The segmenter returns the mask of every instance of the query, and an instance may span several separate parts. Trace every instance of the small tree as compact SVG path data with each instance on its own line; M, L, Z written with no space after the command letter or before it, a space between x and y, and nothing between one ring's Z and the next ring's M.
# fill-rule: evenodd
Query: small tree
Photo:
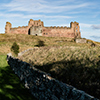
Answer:
M19 45L15 42L14 42L11 48L11 51L17 56L19 52Z
M40 40L38 40L37 43L38 44L34 46L40 47L45 46L45 45L44 41Z

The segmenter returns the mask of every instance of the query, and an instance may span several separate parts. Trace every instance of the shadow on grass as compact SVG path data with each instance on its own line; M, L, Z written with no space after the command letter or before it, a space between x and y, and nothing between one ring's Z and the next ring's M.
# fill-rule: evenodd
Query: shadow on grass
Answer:
M5 66L7 67L0 68L0 100L36 100L27 89L25 89L23 85L20 81L19 79L14 73L10 67L11 66Z
M85 62L82 65L83 59L77 60L73 60L75 59L68 61L62 61L56 62L49 64L41 66L37 65L33 65L37 68L41 70L51 74L51 76L63 82L71 85L77 88L78 89L82 90L91 95L95 97L100 99L100 61L98 61L95 65L95 61L89 61L88 57ZM90 67L86 66L89 65L91 62L92 66Z

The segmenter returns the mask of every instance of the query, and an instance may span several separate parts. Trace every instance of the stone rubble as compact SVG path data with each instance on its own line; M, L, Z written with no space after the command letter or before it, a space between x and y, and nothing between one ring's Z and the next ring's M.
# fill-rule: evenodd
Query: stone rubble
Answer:
M31 65L27 63L15 58L10 55L12 54L8 54L7 57L8 64L9 64L12 69L15 73L16 74L17 74L21 81L23 81L24 84L26 88L30 90L31 94L39 100L100 100L95 98L94 97L89 95L83 91L77 89L72 86L69 85L59 81L53 78L46 73L37 69Z

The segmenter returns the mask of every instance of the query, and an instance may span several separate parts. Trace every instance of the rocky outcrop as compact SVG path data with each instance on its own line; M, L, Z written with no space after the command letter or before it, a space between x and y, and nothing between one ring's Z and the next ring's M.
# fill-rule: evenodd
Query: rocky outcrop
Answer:
M72 86L69 85L61 82L51 77L51 76L44 72L37 69L31 65L27 63L15 58L10 55L12 54L8 54L7 57L8 64L10 65L12 69L15 73L16 74L17 74L20 79L24 83L26 88L29 89L33 96L37 98L39 100L99 100L95 98L94 97L87 94L83 91L77 89Z
M87 43L87 40L85 39L79 38L81 39L76 38L78 39L75 39L76 43Z

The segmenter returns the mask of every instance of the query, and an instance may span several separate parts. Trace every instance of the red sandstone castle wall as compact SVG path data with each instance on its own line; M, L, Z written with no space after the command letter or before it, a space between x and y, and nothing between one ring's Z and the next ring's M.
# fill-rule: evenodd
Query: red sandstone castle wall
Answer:
M28 34L28 32L29 28L27 27L19 27L17 28L12 28L10 29L10 33L15 34Z
M44 27L44 25L42 21L40 20L33 20L31 18L28 24L28 26L24 26L15 28L12 28L12 26L10 22L6 22L5 31L5 33L20 34L25 34L36 35L50 37L61 37L76 38L80 38L81 37L79 23L75 22L71 22L70 27Z
M71 28L66 28L62 27L56 28L58 27L52 28L46 28L44 27L42 35L44 36L51 37L63 37L74 38L75 36L74 30Z

